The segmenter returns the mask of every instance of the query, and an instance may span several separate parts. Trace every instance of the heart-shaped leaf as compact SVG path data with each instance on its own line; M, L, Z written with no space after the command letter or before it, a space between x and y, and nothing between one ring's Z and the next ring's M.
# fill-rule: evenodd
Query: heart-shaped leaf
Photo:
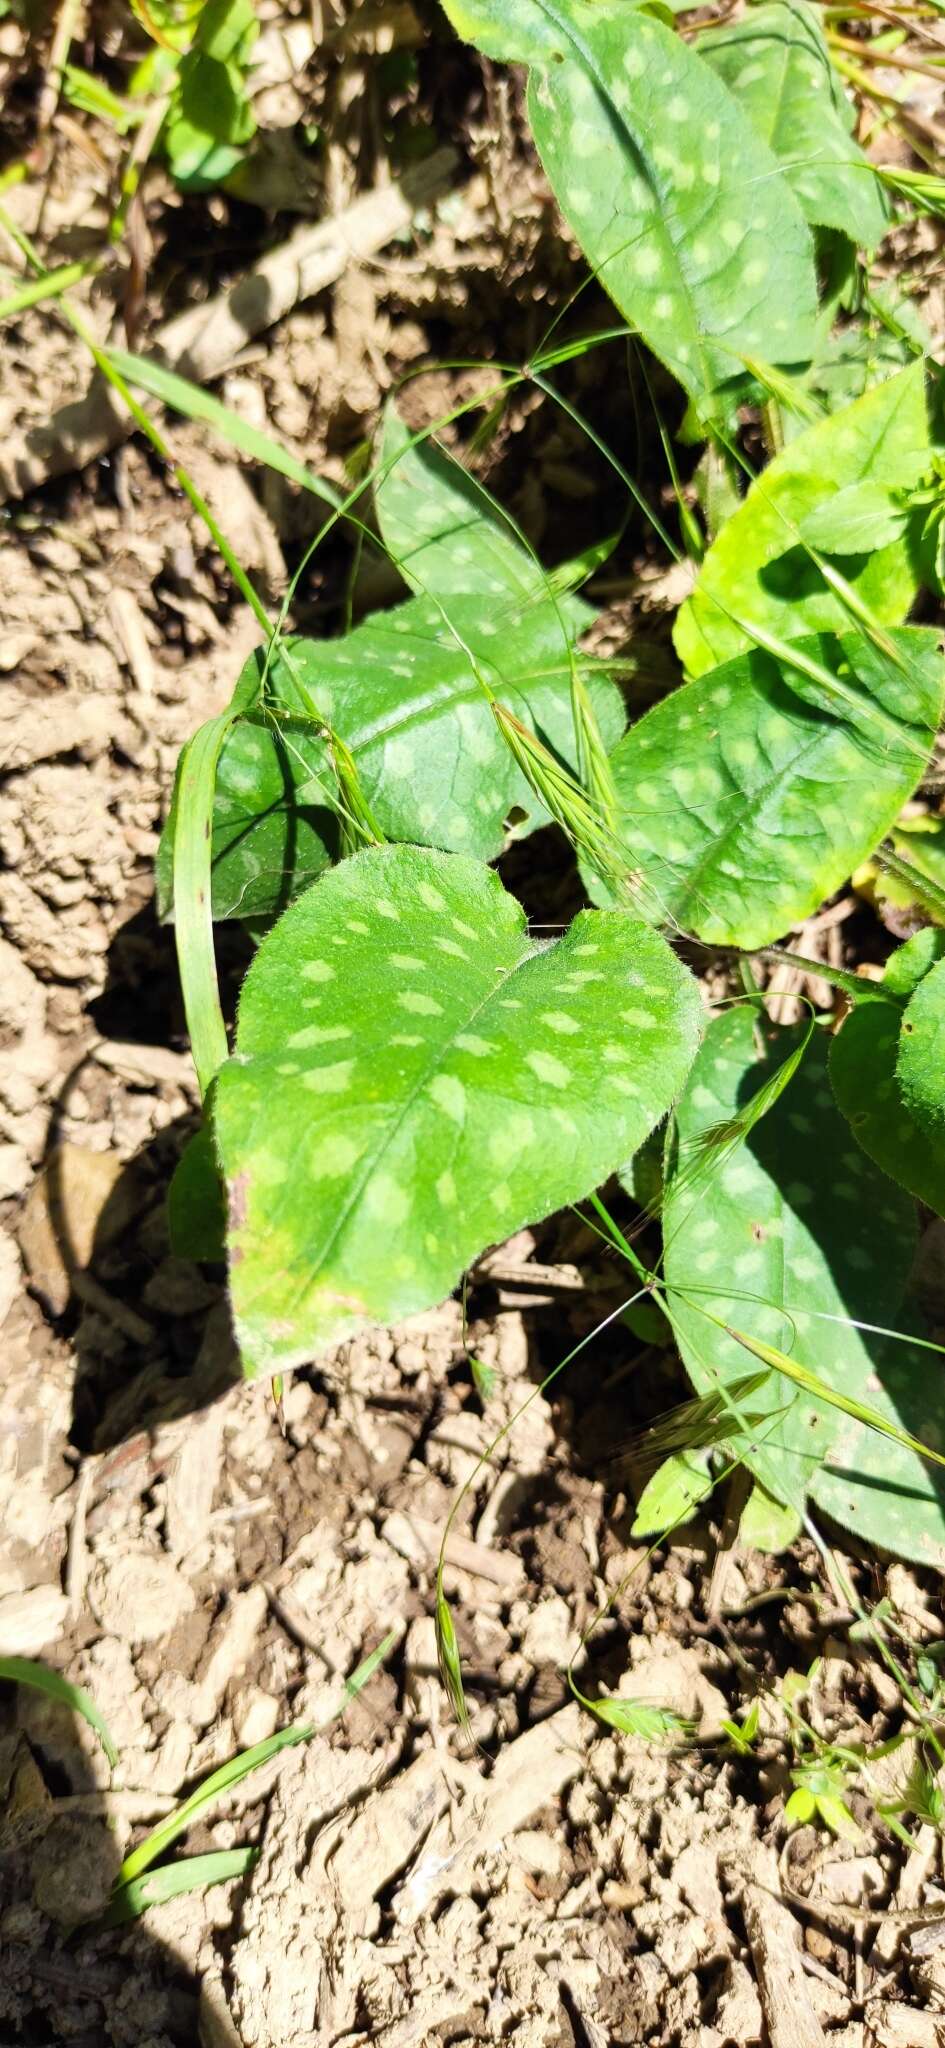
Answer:
M528 104L535 140L553 190L588 260L619 308L693 396L703 397L741 373L745 353L779 364L807 361L815 344L816 288L810 232L775 159L716 74L663 20L618 0L443 0L454 26L490 54L531 63Z
M898 510L898 493L916 488L941 442L941 377L936 375L927 395L925 363L919 361L796 437L766 468L705 556L695 591L679 612L673 638L686 670L695 676L749 647L754 624L785 641L814 630L840 630L850 622L839 597L831 590L800 538L804 519L849 486L867 481L881 485L888 495L890 511ZM841 573L880 622L894 624L905 617L915 595L918 578L910 530L866 556L853 549L839 558Z
M222 1069L215 1090L214 1127L230 1201L231 1290L246 1372L269 1373L297 1364L367 1321L395 1322L442 1299L485 1245L587 1193L633 1153L678 1092L698 1041L701 1009L697 985L657 934L625 913L584 912L554 946L532 943L520 908L486 867L459 856L391 846L363 852L330 871L285 914L259 949L243 988L235 1057Z
M750 1354L718 1322L785 1352L839 1394L938 1448L945 1444L945 1383L919 1362L928 1355L881 1338L851 1321L895 1328L916 1244L915 1206L857 1148L832 1100L826 1073L826 1046L816 1033L798 1072L743 1144L694 1174L685 1165L712 1130L732 1118L783 1059L792 1034L769 1032L766 1056L757 1054L754 1012L742 1007L712 1022L676 1113L681 1168L671 1180L664 1211L666 1279L685 1364L699 1393L738 1383ZM753 1411L768 1410L770 1423L755 1427L744 1461L775 1499L800 1508L805 1493L861 1538L940 1567L945 1561L945 1509L942 1471L772 1370L770 1382L751 1397Z
M441 611L431 599L417 599L372 618L339 641L290 641L291 664L277 654L267 675L267 710L237 724L225 741L219 765L213 824L213 911L216 918L276 915L338 855L337 820L327 804L334 784L320 724L312 718L295 679L350 747L365 795L382 831L390 839L432 844L493 859L502 849L510 810L521 809L520 834L546 822L498 730L480 679L556 754L574 768L575 744L570 694L573 661L583 675L605 744L614 745L625 723L620 689L574 648L574 632L587 614L575 599L491 598L473 594L452 596ZM170 911L173 811L159 861L162 914ZM256 672L262 683L266 656L261 648L249 659Z
M906 1008L901 1027L897 1066L898 1081L906 1108L935 1152L945 1177L945 960L939 960L920 981Z
M621 809L621 830L655 897L680 924L710 942L752 947L771 942L812 913L882 839L918 782L940 718L945 674L934 630L904 627L888 635L902 669L857 633L811 637L795 643L797 650L837 678L842 693L831 710L827 687L759 652L743 654L678 690L651 710L624 736L610 760Z
M817 15L806 0L766 0L744 18L700 35L697 49L729 87L780 164L809 222L838 230L868 251L874 248L888 228L888 207L872 166L850 133L852 111L846 102Z

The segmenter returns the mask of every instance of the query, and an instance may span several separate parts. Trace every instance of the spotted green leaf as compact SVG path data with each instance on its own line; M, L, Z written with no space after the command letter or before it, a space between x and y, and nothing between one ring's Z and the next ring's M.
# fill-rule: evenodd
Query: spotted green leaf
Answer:
M416 441L392 404L386 409L381 447L382 474L375 488L376 509L384 543L406 579L419 594L437 594L448 611L455 595L478 594L491 605L514 596L524 600L548 593L547 575L493 505L487 492L459 463L430 439ZM588 608L573 606L572 614L589 623L593 615Z
M520 598L453 594L441 610L433 599L417 599L372 618L341 640L290 642L291 665L277 655L267 681L267 708L236 724L225 741L218 771L213 820L213 909L216 919L277 914L339 854L338 824L330 803L333 781L324 741L297 682L350 747L367 801L386 838L429 843L490 859L501 851L510 810L521 809L520 834L545 822L495 723L480 677L558 755L574 766L575 748L570 692L575 629L588 615L578 601ZM617 686L578 658L605 743L612 747L624 726L623 706ZM170 911L173 812L158 859L162 914ZM263 677L264 652L256 651L243 674Z
M695 590L678 615L674 635L677 651L688 673L695 676L751 646L753 625L785 640L816 630L839 630L849 621L839 597L830 589L801 539L803 521L838 493L864 481L883 486L892 511L898 508L898 493L916 488L941 442L940 405L941 379L936 372L928 388L924 362L918 361L799 435L767 466L705 556ZM892 625L906 617L917 587L913 527L871 553L839 553L835 565L878 620Z
M741 19L700 35L697 49L729 87L782 168L809 222L840 231L868 251L877 245L888 225L888 207L870 162L851 135L851 111L830 60L828 47L815 10L803 0L768 0Z
M684 1078L698 1039L701 1008L696 984L657 934L625 913L581 913L563 939L549 946L530 940L522 910L487 867L466 858L397 845L365 851L333 869L287 911L260 947L244 983L234 1056L218 1076L214 1129L229 1192L231 1287L237 1331L247 1373L271 1373L299 1363L367 1321L394 1322L441 1300L484 1246L586 1194L630 1156L669 1105Z
M474 44L488 56L500 61L529 63L544 55L554 60L562 54L562 38L553 12L544 8L539 0L443 0L445 11L459 36Z
M563 212L593 269L619 308L693 396L701 398L740 373L745 353L780 364L808 361L814 346L816 291L811 238L801 211L769 150L713 70L664 22L620 0L476 0L444 0L454 25L491 54L530 62L529 114L539 154Z
M858 634L812 636L796 643L797 651L836 676L844 692L831 709L826 688L760 651L737 656L675 692L652 709L623 737L611 758L624 836L657 901L684 927L710 942L751 947L771 942L812 913L882 839L920 779L941 713L945 672L932 629L902 628L888 636L903 670Z
M929 1145L933 1147L943 1175L945 1171L945 960L940 959L919 982L907 1005L901 1027L897 1066L897 1076L904 1103Z
M837 1392L935 1447L945 1445L945 1388L917 1363L920 1353L855 1327L853 1320L896 1328L916 1243L915 1205L857 1147L832 1099L826 1071L827 1046L817 1032L794 1079L710 1183L701 1180L697 1193L678 1168L670 1182L664 1213L666 1279L684 1360L698 1392L735 1384L745 1373L746 1351L718 1322L782 1350ZM752 1410L768 1410L770 1421L756 1426L744 1460L773 1498L800 1510L805 1494L845 1528L894 1552L941 1566L945 1561L945 1514L941 1470L773 1370L768 1385L752 1396ZM758 1055L754 1014L742 1006L711 1023L677 1110L679 1168L704 1133L730 1117L783 1058L792 1035L767 1029L765 1052Z
M927 926L891 956L879 995L888 989L891 999L858 1001L831 1042L829 1073L836 1100L861 1146L886 1174L939 1214L945 1215L945 1144L912 1115L904 1097L896 1066L902 1041L903 1006L945 948L945 933Z

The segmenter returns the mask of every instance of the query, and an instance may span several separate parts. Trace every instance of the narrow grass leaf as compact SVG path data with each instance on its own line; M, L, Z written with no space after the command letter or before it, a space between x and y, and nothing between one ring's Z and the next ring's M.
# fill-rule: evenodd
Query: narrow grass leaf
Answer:
M114 1770L119 1762L119 1752L100 1711L91 1695L82 1687L72 1684L58 1673L35 1661L16 1656L0 1657L0 1681L14 1683L37 1691L81 1716L97 1735L109 1764Z
M336 510L343 503L337 492L293 456L273 438L254 426L192 381L150 359L113 348L106 352L109 360L130 385L160 400L171 410L187 418L207 424L233 449L285 477Z
M188 1030L201 1096L205 1096L228 1051L217 978L213 934L212 889L212 826L217 768L226 740L256 692L257 677L244 671L228 710L201 727L188 744L180 759L171 829L177 958Z
M150 1868L183 1833L225 1793L286 1748L308 1741L316 1731L313 1727L293 1726L281 1730L230 1759L211 1773L124 1858L116 1882L118 1887L126 1885Z
M172 1898L246 1875L258 1860L260 1850L249 1846L210 1852L179 1860L118 1884L98 1925L102 1929L116 1928L138 1918L151 1907L163 1904Z

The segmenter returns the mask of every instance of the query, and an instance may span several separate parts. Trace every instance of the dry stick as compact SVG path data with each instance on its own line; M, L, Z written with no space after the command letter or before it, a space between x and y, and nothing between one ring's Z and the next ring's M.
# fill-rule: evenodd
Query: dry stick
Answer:
M778 1893L778 1871L774 1854L758 1846L753 1851L742 1895L742 1910L754 1964L771 2048L826 2048L826 2038L812 2004L801 1962L797 1923Z
M880 51L867 42L837 34L831 34L828 39L832 46L854 56L860 61L872 62L880 66L919 73L938 83L943 82L931 62L890 51ZM945 62L945 47L940 47L940 62Z
M945 154L945 127L880 87L854 62L838 51L835 68L857 88L865 97L890 110L890 119L905 129L916 132L909 138L924 161L929 162L927 147L916 142L915 135L926 136L940 156Z
M82 0L62 0L56 21L44 78L37 106L37 131L41 136L51 124L58 105L64 72L71 44L77 28Z
M201 384L220 377L251 339L276 323L297 305L339 280L350 262L372 257L410 226L417 213L440 199L453 186L459 157L449 148L440 150L396 184L363 196L338 216L299 231L267 254L256 268L225 293L163 325L155 335L151 353L159 362ZM0 503L25 495L52 477L83 467L129 436L135 426L103 379L96 375L84 397L59 409L47 424L11 438L0 455Z
M732 1474L706 1601L707 1617L717 1619L726 1604L727 1584L730 1566L736 1554L739 1524L753 1484L752 1478L746 1467L740 1464Z

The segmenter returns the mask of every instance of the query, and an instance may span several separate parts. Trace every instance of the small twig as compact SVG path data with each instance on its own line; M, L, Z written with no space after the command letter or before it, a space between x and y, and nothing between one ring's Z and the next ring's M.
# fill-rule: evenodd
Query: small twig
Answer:
M825 2036L813 2006L801 1961L797 1927L785 1903L776 1890L777 1865L773 1853L758 1847L746 1876L742 1896L742 1910L753 1959L771 2048L826 2048Z
M916 1911L920 1892L932 1873L939 1840L937 1832L931 1824L926 1823L921 1827L901 1872L896 1894L899 1911ZM887 1934L888 1921L885 1917L877 1932L869 1958L870 1965L875 1972L893 1961L898 1945L898 1937L894 1923Z
M98 1791L67 1795L55 1799L53 1810L55 1816L68 1813L101 1817L109 1820L120 1817L134 1823L146 1824L157 1820L172 1812L179 1802L178 1796L142 1790L106 1788Z
M82 1606L88 1573L88 1554L86 1544L86 1527L87 1513L94 1483L96 1460L87 1457L82 1460L77 1477L75 1499L69 1533L65 1580L65 1589L73 1619L77 1618Z
M84 1272L74 1272L69 1275L72 1292L89 1307L109 1320L133 1342L140 1345L148 1344L154 1337L153 1326L125 1304L116 1300L92 1275Z
M706 1603L707 1617L715 1619L724 1609L729 1569L736 1555L738 1530L742 1513L751 1491L752 1477L746 1466L738 1465L732 1476L727 1495L722 1526L711 1574Z
M940 85L942 81L938 71L933 65L920 59L901 55L897 52L879 51L870 43L831 33L828 37L831 46L851 54L861 60L865 59L879 66L919 73ZM939 62L945 64L945 50L942 50Z
M62 0L53 35L43 83L37 103L37 132L41 137L51 124L59 102L64 72L70 48L78 23L82 0Z

